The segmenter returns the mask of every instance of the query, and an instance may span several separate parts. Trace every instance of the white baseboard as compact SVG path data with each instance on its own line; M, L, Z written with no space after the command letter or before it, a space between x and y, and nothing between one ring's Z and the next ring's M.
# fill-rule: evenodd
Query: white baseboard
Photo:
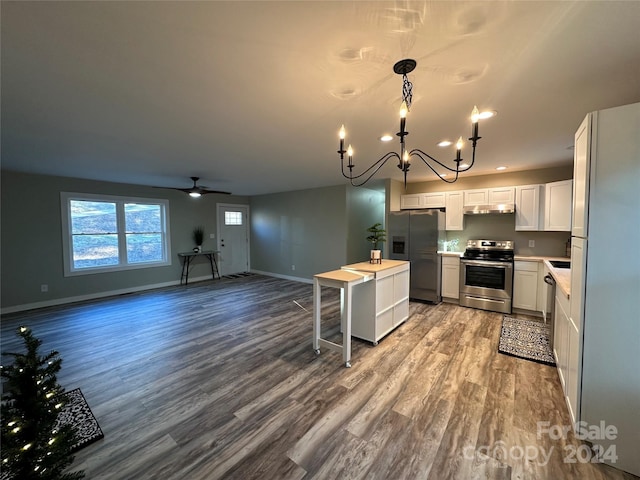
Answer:
M310 279L301 277L297 277L269 272L252 269L251 268L251 272L254 273L283 279L305 283L312 284L314 280Z
M138 292L171 286L180 285L180 280L148 285L95 293L70 297L60 298L8 307L4 308L0 308L0 315L9 314L23 311L73 303L90 300ZM210 274L205 276L190 278L189 283L193 283L212 279Z

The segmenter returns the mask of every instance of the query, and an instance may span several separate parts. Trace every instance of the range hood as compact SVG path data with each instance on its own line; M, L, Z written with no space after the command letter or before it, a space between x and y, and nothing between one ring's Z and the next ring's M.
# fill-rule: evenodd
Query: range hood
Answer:
M513 214L515 211L515 204L495 204L493 205L480 205L464 207L464 215L485 214Z

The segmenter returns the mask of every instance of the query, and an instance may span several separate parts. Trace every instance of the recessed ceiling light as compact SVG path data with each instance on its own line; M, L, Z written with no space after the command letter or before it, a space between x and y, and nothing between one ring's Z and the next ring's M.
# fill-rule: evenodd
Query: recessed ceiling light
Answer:
M388 142L392 140L394 138L391 135L387 134L384 135L380 137L380 139L383 142Z
M505 170L508 168L505 166L498 166L500 167L496 167L496 170L500 171Z
M447 140L444 140L436 144L440 147L446 147L452 145L452 142Z
M438 175L443 178L447 176L447 174L445 173L440 174Z
M460 169L468 168L469 166L468 164L464 163L460 165Z

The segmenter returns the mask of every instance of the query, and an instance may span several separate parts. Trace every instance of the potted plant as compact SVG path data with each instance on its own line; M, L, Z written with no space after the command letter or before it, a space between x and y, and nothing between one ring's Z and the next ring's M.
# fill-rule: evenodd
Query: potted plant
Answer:
M199 254L202 250L202 246L204 239L204 228L200 226L197 226L193 231L193 239L197 247L193 250Z
M372 249L370 253L370 263L381 263L382 259L381 251L378 247L378 244L386 241L386 230L379 228L383 225L380 223L376 223L366 230L369 234L366 239L372 243Z

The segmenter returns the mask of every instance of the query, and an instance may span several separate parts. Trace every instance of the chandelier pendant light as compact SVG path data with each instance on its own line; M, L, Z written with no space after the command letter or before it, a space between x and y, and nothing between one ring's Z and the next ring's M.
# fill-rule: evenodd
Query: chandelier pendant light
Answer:
M461 155L463 144L462 136L457 140L456 147L455 168L449 167L424 151L417 148L408 151L405 144L405 138L409 133L406 129L406 118L411 106L413 86L406 75L415 69L417 62L412 59L405 59L396 63L393 68L394 72L403 77L402 102L400 109L400 131L396 134L400 139L400 153L394 152L387 153L360 174L354 174L353 148L350 144L345 151L346 130L343 124L339 131L339 149L337 153L340 155L342 171L343 176L350 180L351 185L358 187L366 183L385 165L387 161L393 158L397 159L398 163L397 167L403 172L405 188L407 183L407 174L410 168L412 157L417 157L443 181L449 183L454 183L458 178L459 173L466 172L473 167L475 160L476 145L480 137L478 133L478 122L481 116L476 106L471 113L472 133L468 140L472 142L471 164L461 168L460 164L464 161ZM439 173L432 164L437 164L439 169L455 173L455 177L450 179L444 178L445 173ZM346 171L344 159L346 153L347 159Z

